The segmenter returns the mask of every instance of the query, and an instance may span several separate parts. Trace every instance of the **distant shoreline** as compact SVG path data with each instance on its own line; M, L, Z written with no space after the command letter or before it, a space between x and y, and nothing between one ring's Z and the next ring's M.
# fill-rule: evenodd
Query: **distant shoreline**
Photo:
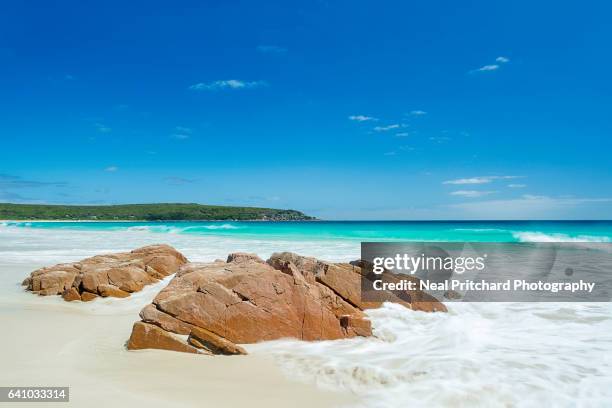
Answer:
M67 222L84 223L110 223L133 222L161 223L168 222L268 222L272 223L285 222L317 222L324 221L319 219L303 220L263 220L259 219L247 220L222 219L214 220L203 219L199 220L157 220L135 219L109 220L96 220L82 219L74 220L70 219L66 220L52 219L12 219L8 220L0 220L0 222L34 222L57 223Z

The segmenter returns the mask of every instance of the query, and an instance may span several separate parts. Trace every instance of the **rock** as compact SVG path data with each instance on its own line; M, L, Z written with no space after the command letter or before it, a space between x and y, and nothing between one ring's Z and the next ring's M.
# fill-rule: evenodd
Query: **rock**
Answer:
M180 339L176 337L169 332L162 329L157 326L148 323L140 322L136 322L133 326L132 332L127 345L128 350L151 349L159 349L193 353L198 353L198 349L190 345L185 343Z
M60 270L49 270L43 274L39 274L31 277L32 281L32 286L36 288L35 290L41 295L52 295L61 294L66 290L71 287L75 279L76 273L72 271Z
M366 309L361 303L361 275L360 270L352 265L344 263L340 263L332 264L333 263L319 262L315 276L317 281L322 283L331 289L352 304L362 309Z
M281 253L274 253L267 261L272 267L286 273L289 271L291 265L301 272L307 282L312 283L316 281L315 277L319 261L315 258L302 256L289 252L285 252Z
M226 262L228 263L235 262L242 262L253 261L261 263L265 263L265 261L260 258L255 254L251 253L235 252L237 253L233 253L229 254Z
M108 269L92 268L87 268L86 271L81 278L82 282L81 285L83 289L92 293L98 292L98 286L105 284L108 284Z
M345 263L332 263L323 261L310 257L305 257L292 253L285 252L273 254L267 262L275 268L285 272L289 271L292 265L300 271L307 281L316 281L328 287L350 304L362 310L380 307L384 301L399 303L408 308L421 311L447 311L446 307L432 296L420 290L403 293L399 295L392 292L377 292L376 301L363 301L361 295L361 285L362 275L365 271L363 261L356 261L349 264ZM398 281L400 277L389 272L384 272L383 281ZM419 281L417 277L403 275L402 278Z
M371 335L372 331L371 324L369 320L361 319L356 319L350 315L343 315L340 320L342 327L353 330L356 335L365 337Z
M64 292L62 296L65 301L72 301L81 300L81 296L76 288L72 287L64 291Z
M188 341L193 346L207 350L214 354L237 355L246 355L247 353L243 348L205 329L197 327L194 327L189 336Z
M328 287L318 282L309 282L302 272L290 262L285 265L283 271L274 268L257 257L241 254L234 254L227 258L232 262L217 262L205 264L185 264L171 281L140 314L143 321L156 326L165 331L183 334L191 327L189 343L216 354L243 354L244 350L236 345L289 337L305 340L329 340L371 335L370 323L360 309L350 304Z
M186 335L190 334L194 326L188 323L183 322L165 313L159 311L154 304L150 304L141 310L140 315L142 321L158 325L163 329L177 334Z
M111 297L124 298L129 296L130 294L120 289L115 286L107 284L103 284L98 286L98 291L101 297Z
M140 314L143 326L152 332L151 326L167 334L190 334L186 343L180 341L182 352L186 344L205 353L220 354L247 354L239 345L290 337L303 340L330 340L372 335L371 324L362 310L372 307L379 307L383 301L395 301L414 310L433 311L446 310L444 305L423 291L383 293L383 298L374 302L364 302L361 298L361 280L367 270L358 262L352 264L327 262L286 252L273 255L266 263L254 254L236 253L228 255L227 262L197 263L184 264L169 283ZM153 340L141 341L139 347L161 348L156 342L167 343L168 339L156 331ZM403 277L388 273L383 275L385 280L398 280ZM144 331L143 327L134 325L134 331ZM142 333L133 333L132 337L143 337Z
M98 297L98 295L88 292L82 292L81 295L81 300L85 302L91 301Z
M434 312L447 312L446 306L431 295L421 290L399 292L397 291L377 291L374 295L375 301L363 303L364 307L369 308L377 308L381 306L383 302L392 302L400 304L415 311ZM402 280L410 280L414 282L416 286L420 285L420 279L412 275L400 274L396 274L386 271L376 278L381 278L383 282L398 282ZM364 268L361 273L365 273Z
M113 283L123 291L128 292L136 292L141 290L146 285L156 282L158 279L148 274L146 270L146 266L134 265L130 265L126 266L120 267L108 270L108 281ZM157 269L154 274L158 274ZM177 267L174 271L175 271L179 268Z
M42 268L33 272L22 283L27 289L40 295L62 295L65 300L70 301L80 299L84 301L92 300L98 294L104 297L127 297L130 293L140 291L145 286L156 282L165 277L178 271L181 266L187 263L187 259L173 248L167 245L153 245L137 249L130 252L100 255L85 259L78 262L63 264Z

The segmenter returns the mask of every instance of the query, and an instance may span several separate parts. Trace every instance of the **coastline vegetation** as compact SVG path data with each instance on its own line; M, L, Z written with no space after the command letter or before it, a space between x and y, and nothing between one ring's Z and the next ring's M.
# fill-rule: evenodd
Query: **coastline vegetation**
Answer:
M127 220L131 221L186 220L234 220L291 221L314 220L315 218L294 210L264 208L205 205L190 203L165 203L143 204L105 205L48 205L0 203L0 220Z

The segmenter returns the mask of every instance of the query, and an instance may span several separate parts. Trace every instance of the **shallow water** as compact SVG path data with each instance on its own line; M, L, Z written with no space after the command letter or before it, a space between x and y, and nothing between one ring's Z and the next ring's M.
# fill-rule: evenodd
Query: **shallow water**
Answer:
M311 343L283 340L247 346L251 353L272 355L288 376L327 388L346 390L359 396L362 405L368 407L411 406L612 406L612 308L610 303L489 303L485 304L451 304L449 313L430 314L410 311L393 304L368 312L377 338ZM152 243L169 243L194 261L209 261L235 251L254 252L265 258L275 251L287 250L334 261L358 259L360 239L413 239L490 241L609 241L612 236L612 225L608 223L399 223L283 223L279 224L222 222L218 223L146 223L12 224L0 226L0 262L3 266L0 292L2 307L30 302L60 302L56 299L34 297L23 292L19 285L25 274L24 268L76 260L103 252L125 250ZM87 306L105 315L121 308L134 308L128 303L96 301Z

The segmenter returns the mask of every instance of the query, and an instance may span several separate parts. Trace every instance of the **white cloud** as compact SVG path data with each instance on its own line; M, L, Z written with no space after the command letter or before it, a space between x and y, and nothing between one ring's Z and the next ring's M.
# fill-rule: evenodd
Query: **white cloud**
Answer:
M395 151L392 151L384 153L385 156L395 156L396 154L396 152Z
M508 184L508 187L511 188L523 188L527 186L526 184Z
M395 136L398 137L408 137L410 135L409 132L399 132L401 133L396 133Z
M400 128L401 126L398 124L390 124L392 125L384 126L378 126L374 128L374 131L379 132L383 132L391 130Z
M520 178L523 176L479 176L481 177L464 178L444 181L443 184L459 185L474 184L485 184L490 183L495 180L504 180Z
M287 52L286 48L274 45L260 45L256 48L258 52L267 53L273 53L278 54Z
M265 81L248 81L233 79L227 80L219 80L207 83L197 83L190 86L189 89L198 91L211 90L234 89L249 89L261 87L268 85Z
M467 190L457 190L459 191L454 191L450 193L450 195L471 198L476 198L484 196L495 193L495 191L489 191Z
M376 121L379 119L365 115L352 115L348 117L349 120L361 122L370 121Z
M477 72L481 72L494 71L500 68L498 64L491 64L489 65L485 65L473 71Z
M110 166L104 169L107 172L115 172L119 170L120 169L116 166Z
M495 59L496 64L488 64L480 67L469 72L471 73L484 72L489 72L498 70L500 68L500 64L505 64L509 62L510 60L509 58L502 56L500 56Z
M427 112L422 110L414 110L410 112L411 115L416 116L422 116L427 114Z

